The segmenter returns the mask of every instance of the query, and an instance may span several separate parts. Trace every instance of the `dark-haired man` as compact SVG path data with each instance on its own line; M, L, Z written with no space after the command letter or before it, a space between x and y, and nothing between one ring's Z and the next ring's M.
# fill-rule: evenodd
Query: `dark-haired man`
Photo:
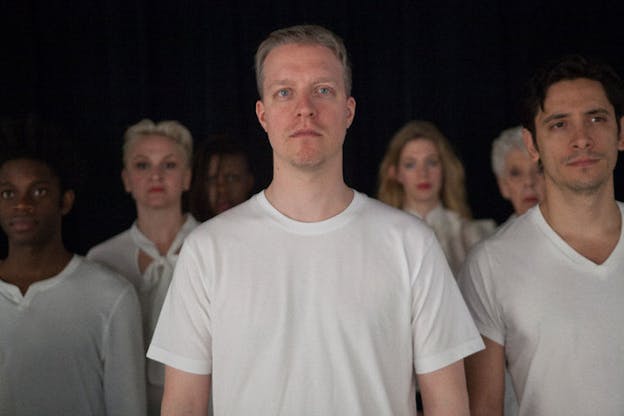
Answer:
M461 287L487 348L467 359L466 366L472 415L501 415L502 409L504 364L506 359L519 402L519 415L624 415L624 333L621 322L624 311L624 240L622 234L624 205L614 200L613 170L624 141L621 136L623 94L622 81L608 66L574 56L557 61L538 72L528 85L524 113L524 140L532 159L542 163L545 183L545 197L543 201L479 246L470 256L460 278Z
M24 416L49 415L145 415L145 393L141 329L138 300L131 285L113 274L67 251L62 242L61 227L62 217L71 210L75 192L64 187L65 182L44 156L27 153L6 159L0 165L0 224L8 239L9 249L7 258L0 262L0 415Z

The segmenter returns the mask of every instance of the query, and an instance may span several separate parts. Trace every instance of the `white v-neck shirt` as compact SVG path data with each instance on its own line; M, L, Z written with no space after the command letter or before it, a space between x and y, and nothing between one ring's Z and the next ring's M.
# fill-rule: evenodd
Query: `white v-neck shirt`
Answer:
M478 327L483 335L504 346L509 369L520 404L520 415L596 414L605 415L624 415L624 266L624 225L617 245L604 263L597 265L574 250L548 225L537 206L500 229L493 237L478 245L468 258L460 277L460 286ZM624 213L624 205L618 202L619 211Z

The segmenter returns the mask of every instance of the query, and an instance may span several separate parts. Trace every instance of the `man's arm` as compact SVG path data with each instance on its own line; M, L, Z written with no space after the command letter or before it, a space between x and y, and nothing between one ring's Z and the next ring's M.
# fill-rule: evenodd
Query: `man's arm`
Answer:
M106 413L112 415L146 415L145 359L144 354L141 318L139 301L134 289L128 283L125 290L121 293L111 314L105 333L103 352L103 362L104 370L102 383L105 395Z
M482 337L487 348L465 358L466 374L470 403L471 414L477 416L494 415L499 416L503 415L504 401L504 374L505 364L504 347L486 337Z
M198 375L179 370L169 366L165 366L165 379L164 392L161 411L161 416L204 416L208 414L209 401L211 384L211 375Z
M455 415L469 415L469 407L463 361L459 360L441 369L428 373L418 375L418 383L423 401L423 408L424 414L428 416Z

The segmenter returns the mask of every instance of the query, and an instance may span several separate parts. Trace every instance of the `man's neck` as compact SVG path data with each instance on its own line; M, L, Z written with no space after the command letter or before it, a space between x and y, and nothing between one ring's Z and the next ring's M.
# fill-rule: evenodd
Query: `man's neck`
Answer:
M72 258L73 254L66 250L60 240L43 246L35 245L22 245L10 244L8 256L0 265L0 278L9 283L16 285L24 295L29 286L36 282L50 278L60 273L67 265Z
M266 190L265 195L268 201L279 211L288 217L301 222L317 222L333 217L346 209L353 199L354 193L344 182L341 169L330 171L306 172L295 169L275 169L273 180Z
M605 186L593 193L580 193L567 190L562 190L550 184L546 184L546 197L539 207L545 220L558 235L579 253L598 264L606 260L619 241L621 229L621 213L614 199L613 186L611 182L610 186Z

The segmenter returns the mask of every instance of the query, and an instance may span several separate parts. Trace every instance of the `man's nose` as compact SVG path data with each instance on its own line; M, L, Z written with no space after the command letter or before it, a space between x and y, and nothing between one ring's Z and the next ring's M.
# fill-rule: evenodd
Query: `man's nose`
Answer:
M311 98L307 95L303 94L298 97L297 104L297 117L312 117L316 115L316 111L315 106Z
M33 200L30 195L27 193L17 199L15 206L15 209L21 211L32 211L34 205Z
M574 130L572 140L572 147L579 149L585 149L590 148L593 144L593 135L592 126L587 123L582 123Z

